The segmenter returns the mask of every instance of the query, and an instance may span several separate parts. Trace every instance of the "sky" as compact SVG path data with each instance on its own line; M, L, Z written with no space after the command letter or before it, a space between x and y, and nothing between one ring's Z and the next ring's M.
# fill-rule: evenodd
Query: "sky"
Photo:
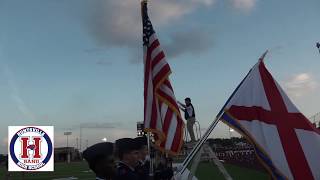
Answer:
M139 0L17 0L0 0L0 115L1 119L0 134L0 153L7 153L7 131L9 125L53 125L55 129L55 147L66 146L66 138L62 133L70 130L69 145L75 146L80 133L80 125L87 128L82 128L82 147L99 142L105 136L109 142L119 138L136 136L136 121L143 121L143 70L142 47L142 29ZM320 0L301 1L297 0L181 0L149 0L149 15L172 70L170 77L177 99L181 101L186 97L191 97L202 132L209 126L220 109L238 84L264 51L268 49L269 53L265 60L266 66L299 109L308 117L320 111L318 104L320 100L319 90L320 76L320 55L315 45L320 39L320 10ZM226 126L219 122L211 137L229 138L230 134ZM91 128L97 126L101 128Z

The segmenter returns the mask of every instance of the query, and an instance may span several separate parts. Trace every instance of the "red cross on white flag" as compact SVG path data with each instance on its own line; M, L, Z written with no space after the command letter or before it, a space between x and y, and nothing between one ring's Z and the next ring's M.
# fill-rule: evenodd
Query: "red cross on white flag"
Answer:
M242 134L254 145L256 153L259 159L270 173L274 179L292 179L301 180L306 179L310 180L315 179L320 179L320 133L300 111L296 107L290 100L286 94L265 67L262 57L258 63L254 66L245 78L240 84L224 107L224 113L222 116L223 121Z

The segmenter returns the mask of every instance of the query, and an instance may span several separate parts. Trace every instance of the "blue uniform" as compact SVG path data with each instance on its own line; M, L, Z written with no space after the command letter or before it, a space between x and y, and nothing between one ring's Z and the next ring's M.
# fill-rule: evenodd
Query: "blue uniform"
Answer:
M123 162L120 161L117 166L117 168L115 180L140 180L138 175L133 168Z

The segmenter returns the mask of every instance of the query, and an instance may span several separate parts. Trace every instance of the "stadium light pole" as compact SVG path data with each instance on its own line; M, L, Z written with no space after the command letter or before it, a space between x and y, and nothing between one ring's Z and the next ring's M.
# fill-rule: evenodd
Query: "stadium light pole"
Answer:
M68 142L68 136L72 134L72 132L68 131L69 132L64 132L65 137L66 135L67 145L67 149L69 147Z
M79 151L79 145L78 147L79 143L79 140L77 136L76 141L76 147Z
M70 163L70 152L68 142L68 136L72 134L72 132L70 131L66 131L68 132L64 132L65 137L66 135L67 143L67 163Z
M231 140L232 134L233 131L234 133L234 129L233 129L229 127L229 137Z

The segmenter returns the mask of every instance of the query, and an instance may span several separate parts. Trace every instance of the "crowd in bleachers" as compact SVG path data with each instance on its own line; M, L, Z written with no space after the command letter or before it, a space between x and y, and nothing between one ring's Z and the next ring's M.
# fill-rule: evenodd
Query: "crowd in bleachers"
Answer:
M263 168L256 156L255 153L253 146L247 143L241 142L240 143L230 144L227 146L222 146L214 147L213 149L218 159L225 163L236 165L243 167L252 168L262 170Z

